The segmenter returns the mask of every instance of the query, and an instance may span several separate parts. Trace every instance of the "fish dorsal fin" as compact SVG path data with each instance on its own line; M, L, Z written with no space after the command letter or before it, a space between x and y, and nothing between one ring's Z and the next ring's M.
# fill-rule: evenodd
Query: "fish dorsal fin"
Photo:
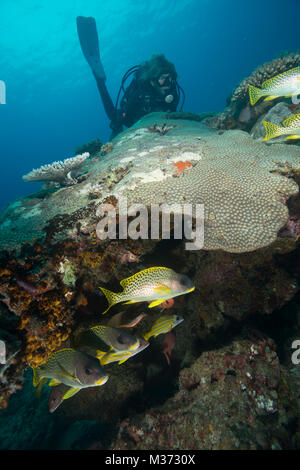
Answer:
M98 325L91 327L88 331L98 332L96 331L99 329L105 329L108 327L105 325Z
M107 345L104 341L101 333L105 332L105 329L110 328L103 325L98 325L82 332L79 345L85 348L87 345L88 349L86 352L89 354L89 349L96 350L107 351L108 349Z
M300 113L293 115L289 117L282 122L282 124L284 127L288 127L296 121L298 121L299 119L299 126L300 128Z
M144 275L151 274L151 272L160 270L171 271L171 269L170 268L162 267L152 267L138 272L131 276L120 281L120 284L124 289L133 282L136 278L146 276Z
M65 351L72 352L73 354L74 350L75 349L69 348L65 348L58 350L53 353L50 358L50 359L55 358L56 358L57 355L62 352L67 352Z
M64 400L69 398L73 396L80 391L80 388L76 387L72 387L63 395L62 399Z

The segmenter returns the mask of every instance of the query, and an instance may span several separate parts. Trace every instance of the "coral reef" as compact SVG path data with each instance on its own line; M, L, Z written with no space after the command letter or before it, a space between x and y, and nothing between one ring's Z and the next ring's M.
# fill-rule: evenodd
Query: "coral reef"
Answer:
M293 423L296 404L296 394L286 371L279 363L275 350L275 344L269 339L255 332L249 332L248 337L238 338L229 345L214 351L204 352L190 368L184 369L179 373L179 391L162 405L121 423L117 438L109 447L114 450L167 449L171 450L206 449L230 450L237 449L271 449L294 448L294 443L286 428Z
M85 161L86 178L56 191L43 191L11 203L0 215L0 336L8 342L8 362L0 371L0 409L19 396L10 396L23 387L24 369L42 364L58 348L70 346L79 331L109 321L114 314L124 312L124 318L132 321L132 334L144 335L164 309L184 317L184 322L173 333L152 338L147 349L121 365L113 364L106 366L110 379L104 387L84 390L63 403L53 415L68 422L69 436L63 436L57 446L78 448L77 429L85 429L85 421L73 426L79 420L89 420L93 443L81 444L91 448L132 449L224 449L231 448L246 449L297 448L299 410L292 374L276 349L282 325L278 326L276 334L270 327L267 335L262 326L295 298L299 290L300 180L300 149L296 145L266 144L254 140L248 133L240 130L218 132L192 118L166 117L165 113L155 113L145 117L113 141L108 154ZM116 212L116 229L120 228L124 200L129 205L143 202L148 210L152 204L204 204L204 248L190 251L185 248L185 240L165 239L160 235L152 239L99 239L97 228L103 217L100 204L109 204ZM108 305L98 286L118 291L122 279L150 266L166 266L190 276L196 287L194 292L150 309L146 303L117 306L104 318L101 314ZM164 127L166 120L172 132L149 132L149 127ZM31 401L27 411L36 409L34 423L39 419L38 405ZM41 433L32 431L32 439L25 434L33 447ZM112 429L109 440L103 437L102 426ZM25 371L24 393L31 394L27 375ZM52 413L49 418L50 433L56 433ZM18 420L14 428L21 432ZM283 325L288 315L280 317ZM12 448L6 439L3 445ZM22 416L28 416L22 407ZM45 386L44 395L50 392Z
M65 159L64 161L58 161L51 164L44 165L38 169L34 169L29 173L23 176L23 180L28 182L37 181L47 181L52 183L56 183L62 186L74 185L77 181L76 176L78 171L82 166L85 160L91 155L87 152L80 155L70 158Z
M93 157L97 154L98 154L102 146L102 142L101 139L98 138L79 146L75 148L74 152L76 156L77 155L87 153L89 153L91 157Z
M89 161L86 165L88 172L86 179L76 185L64 188L43 199L32 199L34 205L28 206L28 201L18 200L7 207L0 220L0 239L3 249L17 248L26 241L30 243L45 236L64 239L72 231L75 237L78 230L87 234L94 233L97 222L96 205L112 196L118 199L127 197L129 203L137 202L149 205L155 203L198 203L205 205L205 249L221 249L233 252L249 251L268 245L276 239L278 231L289 218L285 202L290 196L297 193L298 187L290 177L290 173L299 168L299 149L293 145L283 147L278 144L270 146L254 141L246 132L232 131L220 135L198 122L187 120L176 120L176 126L170 134L148 133L149 126L160 123L158 116L151 114L115 139L113 151L99 161ZM279 167L286 168L287 172L278 172ZM183 172L182 163L187 162Z
M255 143L247 134L236 131L231 131L221 136L205 136L199 143L197 151L202 157L198 164L182 174L182 178L166 179L162 182L148 182L135 189L133 195L129 194L129 202L137 202L147 204L182 204L187 201L194 204L204 204L205 237L204 244L204 249L221 249L231 252L241 252L254 250L271 243L277 236L277 232L284 224L287 219L287 210L283 201L298 192L298 186L290 180L279 179L269 171L276 160L279 163L283 150L279 147L270 149Z
M113 144L111 142L107 142L107 143L101 146L101 155L105 155L111 152L113 148Z
M249 104L249 85L253 85L260 88L263 82L277 75L300 65L300 53L289 53L281 56L258 67L249 77L245 78L233 92L227 101L227 106L224 111L206 119L206 124L215 129L240 129L248 131L253 127L259 117L267 112L270 108L274 106L274 101L259 102L253 108Z
M237 102L248 101L249 96L248 91L249 85L253 85L257 87L261 87L262 83L267 80L279 74L287 71L291 69L300 65L300 53L291 53L279 57L258 67L250 76L244 79L234 91L231 97L231 103Z
M160 135L164 135L168 132L173 128L176 126L167 126L166 122L159 126L159 125L156 124L158 123L154 123L154 125L148 127L149 132L156 132Z
M165 119L174 119L187 120L191 120L200 122L209 117L211 117L215 115L215 113L213 112L203 112L199 114L197 114L189 112L170 112L165 115Z

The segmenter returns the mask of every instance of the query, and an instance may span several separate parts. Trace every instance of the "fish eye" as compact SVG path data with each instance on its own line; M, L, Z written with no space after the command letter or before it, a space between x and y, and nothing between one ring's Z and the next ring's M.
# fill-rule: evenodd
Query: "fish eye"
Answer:
M186 278L181 278L180 280L180 284L184 286L185 286L189 283L188 282Z
M87 375L91 375L92 374L92 370L90 368L86 367L85 370L85 374Z
M117 341L121 344L125 344L125 338L121 335L119 335L117 339Z

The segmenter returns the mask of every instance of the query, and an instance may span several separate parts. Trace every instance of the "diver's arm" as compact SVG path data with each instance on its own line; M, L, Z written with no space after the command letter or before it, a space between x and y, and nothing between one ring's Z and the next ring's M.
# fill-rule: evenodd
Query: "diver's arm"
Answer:
M170 92L171 96L172 94L174 98L173 100L168 106L168 110L171 112L176 112L180 99L180 97L178 93L177 92L176 88L173 88Z

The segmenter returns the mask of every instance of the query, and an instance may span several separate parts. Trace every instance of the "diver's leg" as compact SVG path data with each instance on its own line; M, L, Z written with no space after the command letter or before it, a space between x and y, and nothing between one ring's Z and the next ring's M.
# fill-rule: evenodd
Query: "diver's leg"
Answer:
M106 87L105 81L94 74L99 92L101 97L104 108L107 115L112 122L115 118L115 108L110 96Z
M97 29L95 19L91 17L84 17L80 16L76 18L78 35L82 51L94 74L94 75L103 80L106 80L106 77L103 66L100 59L99 47L99 43Z
M115 108L106 87L105 83L106 77L103 66L100 59L99 44L97 29L95 19L91 17L81 17L77 17L77 29L80 42L83 53L87 61L91 68L96 81L97 85L103 104L106 114L111 121L115 118Z

